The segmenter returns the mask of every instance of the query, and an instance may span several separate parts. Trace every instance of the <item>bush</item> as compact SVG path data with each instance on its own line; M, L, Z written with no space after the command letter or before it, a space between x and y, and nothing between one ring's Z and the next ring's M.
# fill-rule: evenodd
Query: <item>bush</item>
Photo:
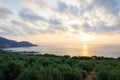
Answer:
M99 80L108 80L109 75L109 71L104 69L102 70L100 70L97 74Z
M77 58L75 59L67 56L61 57L62 56L48 55L50 54L44 55L31 55L23 54L13 53L2 51L0 51L0 80L84 80L84 79L89 73L91 71L95 69L96 73L93 78L93 80L120 80L120 60L116 59L108 59L110 60L105 59L95 60L85 59Z
M20 64L13 62L9 62L8 65L4 66L3 71L3 80L14 80L19 76L17 75L21 74L22 70L22 68Z
M113 70L110 72L109 79L110 80L120 80L120 70Z

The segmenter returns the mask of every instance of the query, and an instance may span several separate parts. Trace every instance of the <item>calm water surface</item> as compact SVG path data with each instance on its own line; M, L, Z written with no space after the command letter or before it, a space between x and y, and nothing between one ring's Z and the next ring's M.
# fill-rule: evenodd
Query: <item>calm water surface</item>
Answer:
M62 55L79 56L95 56L93 55L99 56L112 57L116 57L114 58L119 57L120 57L120 45L109 45L111 44L107 45L89 45L85 44L81 45L59 45L61 44L57 45L47 45L43 44L45 45L40 45L33 47L28 47L12 48L7 48L3 50L7 50L18 51L16 52L21 51L36 51L40 53L38 54L43 54L47 53L51 54Z

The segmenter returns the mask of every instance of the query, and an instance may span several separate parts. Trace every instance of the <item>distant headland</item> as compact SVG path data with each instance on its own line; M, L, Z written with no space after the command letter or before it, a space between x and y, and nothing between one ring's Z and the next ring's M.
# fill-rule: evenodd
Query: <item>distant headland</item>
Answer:
M7 48L20 47L27 47L38 46L36 45L31 43L27 41L23 41L19 42L14 40L12 40L2 37L0 37L0 48Z

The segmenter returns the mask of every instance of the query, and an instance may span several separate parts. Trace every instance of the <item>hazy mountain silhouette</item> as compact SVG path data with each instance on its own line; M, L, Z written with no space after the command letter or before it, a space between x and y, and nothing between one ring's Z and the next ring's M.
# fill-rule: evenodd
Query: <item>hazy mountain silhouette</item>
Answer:
M24 41L18 42L14 40L7 39L2 37L0 37L0 48L5 48L18 47L25 47L36 46L38 45L35 45L27 41Z

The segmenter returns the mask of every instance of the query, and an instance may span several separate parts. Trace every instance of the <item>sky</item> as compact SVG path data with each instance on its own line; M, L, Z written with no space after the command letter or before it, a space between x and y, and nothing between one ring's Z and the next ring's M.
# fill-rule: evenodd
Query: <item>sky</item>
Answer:
M82 43L86 40L82 39L82 38L87 35L89 36L86 38L92 38L87 42L92 43L106 44L109 43L116 44L120 44L120 0L0 0L0 36L19 41L26 40L35 43Z

